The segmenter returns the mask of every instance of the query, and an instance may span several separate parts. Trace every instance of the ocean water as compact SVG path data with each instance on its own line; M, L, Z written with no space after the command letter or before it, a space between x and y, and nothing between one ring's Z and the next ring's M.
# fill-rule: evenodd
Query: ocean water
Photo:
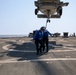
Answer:
M27 37L27 35L0 35L0 38L8 38L19 37Z

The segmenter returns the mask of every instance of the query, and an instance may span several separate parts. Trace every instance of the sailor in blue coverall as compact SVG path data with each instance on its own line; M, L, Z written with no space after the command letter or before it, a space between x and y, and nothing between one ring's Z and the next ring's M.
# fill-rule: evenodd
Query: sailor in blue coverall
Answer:
M46 46L46 52L48 52L48 38L49 34L51 37L52 35L47 29L46 31L46 27L43 29L45 29L43 33L43 52L45 48L45 44Z
M38 56L39 52L43 52L41 50L43 47L43 32L44 30L42 26L40 29L41 30L37 30L33 38L34 41L35 39L36 51L37 49L37 54Z

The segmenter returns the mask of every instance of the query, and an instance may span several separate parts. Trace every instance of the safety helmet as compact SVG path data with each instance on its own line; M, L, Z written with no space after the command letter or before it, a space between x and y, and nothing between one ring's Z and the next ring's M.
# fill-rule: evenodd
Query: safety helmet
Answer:
M45 30L47 28L43 26L39 29L41 30Z

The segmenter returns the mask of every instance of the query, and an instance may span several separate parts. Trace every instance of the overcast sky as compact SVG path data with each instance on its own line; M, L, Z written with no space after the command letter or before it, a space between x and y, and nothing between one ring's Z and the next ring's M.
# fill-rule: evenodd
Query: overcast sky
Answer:
M42 19L38 18L37 17L34 13L35 8L36 8L34 4L34 1L36 0L0 0L0 35L9 35L20 34L24 35L29 33L33 31L34 30L39 29L41 26L45 26L46 24L46 19ZM61 33L65 32L69 32L70 34L75 32L76 34L76 0L61 0L64 2L69 2L69 5L67 7L63 7L63 14L61 18L57 19L51 19L51 23L48 23L47 28L51 33L59 32Z

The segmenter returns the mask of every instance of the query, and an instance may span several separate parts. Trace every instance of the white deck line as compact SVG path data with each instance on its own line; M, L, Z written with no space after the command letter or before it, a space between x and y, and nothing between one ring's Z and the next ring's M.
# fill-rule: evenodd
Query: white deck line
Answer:
M0 64L4 64L15 63L21 63L32 62L45 61L45 62L50 61L76 61L76 58L53 58L49 59L38 59L26 60L21 61L13 60L15 61L11 60L6 59L8 60L2 60L1 59Z
M21 52L27 52L25 53L29 52L27 53L33 53L37 51L30 50L32 51L26 50L15 50L11 49L8 51L12 51ZM68 52L75 51L76 51L76 49L72 49L74 50L49 50L49 52L67 52L70 51Z
M14 49L8 49L9 46L10 46L10 44L6 45L2 47L4 50L9 50L9 51L17 51L17 52L32 52L32 53L37 51L31 50L31 51L28 50L14 50ZM67 48L67 49L64 50L49 50L49 52L67 52L67 51L76 51L76 48L68 48L68 47L64 46L64 48ZM69 49L69 50L68 50Z

